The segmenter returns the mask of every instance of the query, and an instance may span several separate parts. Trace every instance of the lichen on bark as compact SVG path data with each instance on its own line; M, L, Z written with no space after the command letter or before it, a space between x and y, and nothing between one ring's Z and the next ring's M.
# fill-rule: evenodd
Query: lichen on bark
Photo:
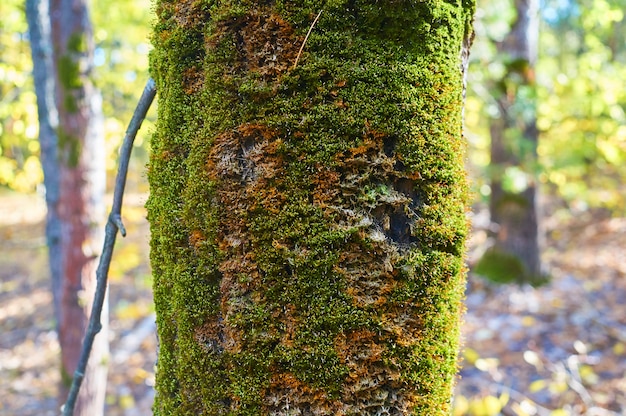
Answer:
M472 2L356 1L158 1L151 63L159 94L159 115L148 174L151 186L148 209L152 232L152 260L160 346L155 407L156 414L290 414L295 409L304 414L447 414L456 365L463 285L466 191L461 130L462 87L460 48L472 16ZM323 10L295 66L296 58L314 19Z

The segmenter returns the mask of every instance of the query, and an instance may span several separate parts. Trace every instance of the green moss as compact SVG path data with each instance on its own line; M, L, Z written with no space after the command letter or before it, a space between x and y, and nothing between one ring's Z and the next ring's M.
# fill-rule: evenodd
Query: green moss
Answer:
M524 282L536 287L543 285L550 281L549 275L532 275L524 265L522 259L518 256L500 249L490 248L484 254L478 262L473 270L477 274L482 276L493 282L501 284L516 283L520 283Z
M497 250L490 249L482 256L475 268L476 273L483 276L492 281L499 283L510 283L521 280L526 274L523 264L517 256Z
M62 160L69 167L73 168L78 165L82 147L81 141L78 138L66 133L62 127L58 127L56 131L58 139L58 146Z
M68 389L71 387L73 380L73 374L68 373L62 365L61 368L61 384L64 388Z
M78 104L76 98L71 90L83 88L83 84L82 75L80 69L79 63L76 57L81 54L85 54L87 50L87 40L84 34L73 33L69 38L67 45L67 54L60 56L57 62L57 71L60 79L60 83L63 89L63 102L64 110L70 113L74 113L78 111Z
M86 53L88 48L87 39L85 33L74 33L69 37L67 45L67 50L73 53Z
M64 89L64 104L65 110L71 113L78 111L78 105L74 97L71 92L72 89L81 88L82 86L82 81L80 77L80 70L77 62L69 55L63 55L58 60L58 72L61 84Z
M159 93L159 115L149 170L151 195L147 205L152 234L151 252L160 343L155 414L277 414L289 399L290 406L324 414L367 414L385 407L404 414L446 414L456 366L462 291L467 192L462 164L460 47L469 13L459 4L388 0L384 4L361 1L248 2L160 1L156 6L159 19L154 28L151 68ZM315 15L324 9L295 67L296 56Z
M80 75L78 64L73 60L71 56L65 55L59 58L58 71L60 78L61 83L64 88L77 88L81 86Z

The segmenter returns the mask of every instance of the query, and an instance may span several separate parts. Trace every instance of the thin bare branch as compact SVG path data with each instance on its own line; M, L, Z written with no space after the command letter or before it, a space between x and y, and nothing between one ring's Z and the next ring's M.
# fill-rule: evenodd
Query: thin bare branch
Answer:
M116 177L112 208L105 229L105 236L103 248L96 274L97 283L90 317L77 368L74 374L72 383L67 400L63 408L63 416L72 416L83 379L95 337L102 328L101 317L107 286L108 273L118 229L125 237L126 231L121 220L121 210L131 152L136 135L152 103L156 93L156 88L154 80L150 78L147 83L130 122L120 151L118 172Z

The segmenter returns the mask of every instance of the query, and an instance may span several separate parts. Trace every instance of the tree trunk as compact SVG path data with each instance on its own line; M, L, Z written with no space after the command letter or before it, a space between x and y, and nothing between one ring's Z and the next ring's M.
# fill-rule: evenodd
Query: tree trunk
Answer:
M58 145L56 130L58 126L58 115L55 103L52 52L52 47L50 37L50 18L47 0L26 0L26 11L33 64L33 75L38 109L39 137L41 152L40 158L44 174L45 196L47 207L54 207L58 204L59 196ZM49 264L52 287L54 310L58 311L60 307L62 273L61 264L61 223L56 210L48 208L46 222L46 236L49 255Z
M500 110L499 118L491 120L491 165L492 173L490 205L491 220L495 225L495 243L478 263L476 271L496 281L512 281L536 284L543 280L541 267L539 243L539 220L537 212L536 191L537 148L538 134L536 123L536 92L534 71L537 54L538 29L537 0L515 0L517 17L508 35L498 46L498 50L504 61L506 70L504 76L498 82L496 99Z
M39 56L34 56L35 67L52 69L48 76L54 75L53 81L47 78L45 89L37 91L48 99L50 82L54 82L54 92L58 123L56 130L56 146L42 145L47 192L49 240L53 239L50 253L61 354L62 384L59 399L64 402L76 367L91 308L95 287L95 272L98 256L102 246L102 230L104 215L105 170L104 165L104 142L100 95L92 84L93 47L92 34L87 7L84 1L68 0L50 0L49 5L49 23L41 19L42 28L49 24L52 43L52 60L48 57L38 62ZM96 339L77 404L76 415L103 415L107 370L105 362L108 354L107 316L106 309L102 319L104 328ZM45 106L53 113L52 103L46 101ZM45 125L41 133L50 134Z
M471 31L472 2L426 3L404 1L210 2L158 0L151 69L159 92L159 113L148 175L152 192L147 204L152 233L151 254L160 345L154 410L156 414L285 414L391 414L448 415L457 362L459 326L464 285L463 265L467 195L463 162L465 146L461 134L463 84L461 50Z

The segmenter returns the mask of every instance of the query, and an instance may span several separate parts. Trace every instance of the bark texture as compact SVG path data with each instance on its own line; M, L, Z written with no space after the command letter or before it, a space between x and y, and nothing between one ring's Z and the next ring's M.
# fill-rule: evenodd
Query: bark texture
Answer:
M512 281L537 284L543 281L539 242L539 222L536 197L537 191L536 177L538 133L536 125L536 92L534 72L537 55L538 29L538 2L534 0L514 0L517 16L509 33L497 47L506 66L505 75L497 82L496 97L500 113L498 118L491 120L491 165L493 173L490 202L491 221L495 224L495 244L486 253L477 266L477 272L497 281ZM510 184L518 180L521 184Z
M448 415L457 362L458 337L464 285L464 243L466 235L466 179L463 167L464 145L461 134L463 84L461 50L471 31L472 2L354 1L160 1L156 5L157 18L151 64L159 95L159 112L148 175L152 191L147 206L152 231L151 252L160 347L154 410L156 414L321 415L409 414ZM297 58L308 30L312 30L296 66Z
M105 170L104 165L104 139L100 96L91 80L93 65L93 49L92 30L86 0L50 0L50 13L56 105L59 119L56 131L57 141L58 197L48 205L48 209L54 212L60 222L60 254L58 258L51 257L51 262L59 266L62 272L59 305L56 312L58 320L62 377L61 400L65 400L72 377L77 365L95 291L95 273L98 258L102 245L102 230L104 215ZM82 415L103 415L107 370L108 340L107 329L108 313L103 313L103 329L95 340L75 412Z
M41 150L40 158L44 174L45 197L47 206L53 208L57 205L59 197L58 144L56 133L58 125L58 115L56 107L54 90L55 84L53 75L54 71L50 27L50 17L47 0L26 0L26 11L33 64L33 74L38 110L39 132L39 139ZM46 236L49 255L49 265L54 304L54 310L58 311L60 307L62 273L61 262L61 222L55 209L48 209L46 220Z

